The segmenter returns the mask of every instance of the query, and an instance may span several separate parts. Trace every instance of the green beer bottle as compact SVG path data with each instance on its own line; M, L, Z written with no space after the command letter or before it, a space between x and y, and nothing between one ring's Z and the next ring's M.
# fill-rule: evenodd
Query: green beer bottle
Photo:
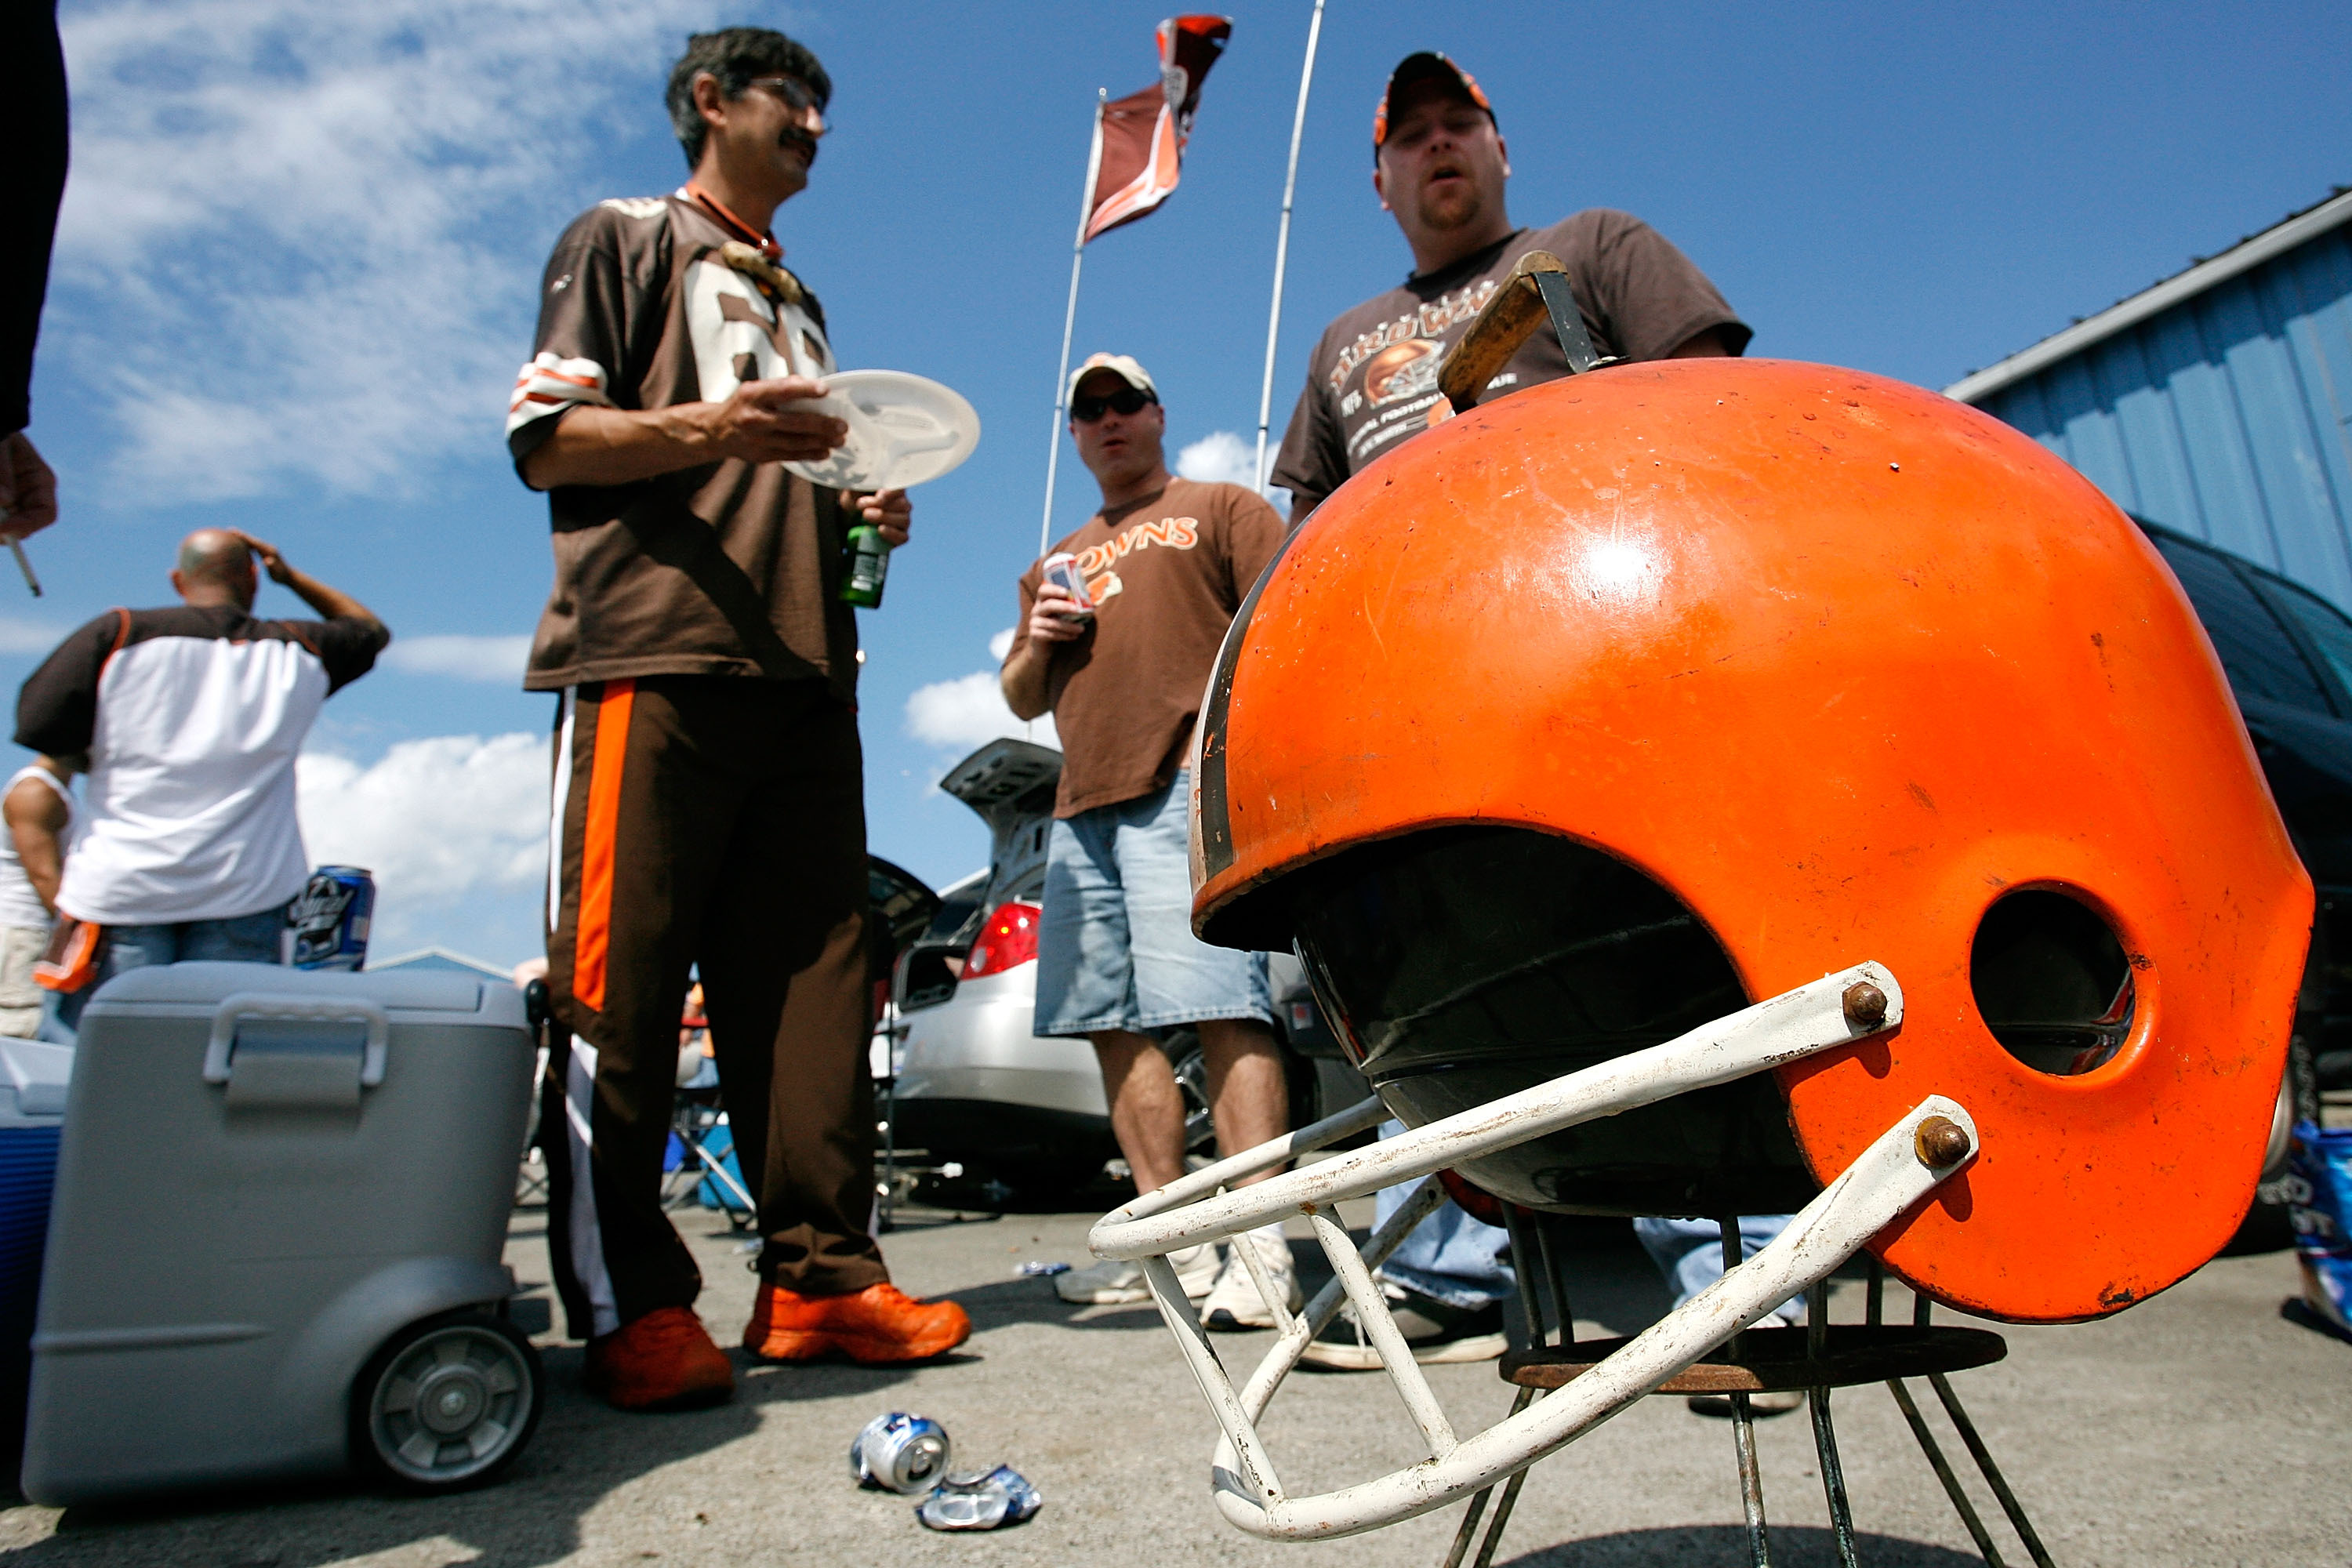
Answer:
M849 554L848 571L838 595L843 601L860 607L878 608L882 601L891 547L874 525L862 523L852 528L847 537Z

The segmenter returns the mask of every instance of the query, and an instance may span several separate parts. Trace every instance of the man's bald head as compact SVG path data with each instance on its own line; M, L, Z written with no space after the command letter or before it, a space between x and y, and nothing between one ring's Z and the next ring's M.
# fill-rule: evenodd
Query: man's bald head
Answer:
M234 531L209 528L194 531L182 542L171 577L173 587L191 607L231 603L249 612L258 585L249 546Z

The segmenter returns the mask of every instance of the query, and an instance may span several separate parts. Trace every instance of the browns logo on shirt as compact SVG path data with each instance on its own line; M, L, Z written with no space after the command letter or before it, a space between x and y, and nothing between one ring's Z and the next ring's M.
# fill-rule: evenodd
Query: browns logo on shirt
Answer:
M1089 629L1075 641L1055 645L1048 676L1051 707L1066 756L1055 810L1059 817L1141 796L1166 786L1182 765L1210 669L1234 614L1286 537L1284 520L1265 500L1242 486L1173 479L1158 494L1097 515L1053 547L1075 555L1098 611ZM1042 563L1031 565L1019 583L1019 617L1008 660L1026 643L1028 622L1042 575Z

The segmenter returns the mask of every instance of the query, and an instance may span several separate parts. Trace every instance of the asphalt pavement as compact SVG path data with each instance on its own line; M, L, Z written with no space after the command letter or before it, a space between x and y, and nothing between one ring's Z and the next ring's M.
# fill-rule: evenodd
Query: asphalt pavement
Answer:
M539 1333L552 1386L545 1418L529 1449L496 1486L425 1500L347 1486L186 1499L131 1510L12 1508L0 1512L0 1559L13 1567L427 1568L557 1564L1255 1564L1436 1567L1461 1506L1365 1536L1303 1546L1261 1543L1224 1525L1207 1496L1212 1420L1151 1307L1072 1309L1017 1266L1033 1258L1083 1261L1089 1213L962 1216L915 1210L886 1246L901 1287L964 1302L977 1327L964 1351L922 1368L763 1367L740 1360L738 1397L718 1410L654 1416L614 1414L581 1392L581 1350L549 1331L542 1213L518 1211L508 1257L532 1292L518 1314ZM2059 1564L2341 1564L2352 1559L2352 1347L2281 1320L2279 1304L2297 1285L2291 1254L2221 1258L2171 1291L2105 1322L2006 1331L2010 1358L1953 1380ZM1617 1568L1746 1563L1731 1426L1662 1396L1644 1401L1533 1470L1496 1562L1514 1568ZM1949 1568L1979 1560L1886 1393L1874 1385L1840 1393L1833 1406L1865 1566ZM920 1528L907 1499L856 1489L845 1453L864 1421L891 1408L929 1414L949 1428L959 1467L1011 1462L1045 1493L1037 1519L994 1533L943 1536ZM1299 1373L1278 1396L1265 1430L1293 1493L1362 1479L1415 1459L1403 1407L1381 1376ZM1763 1423L1759 1440L1775 1563L1834 1563L1809 1425L1799 1414ZM1668 1300L1630 1235L1597 1226L1572 1259L1580 1334L1632 1333L1664 1311ZM707 1277L700 1310L724 1344L738 1336L752 1295L742 1244L714 1214L680 1215ZM1471 1431L1503 1414L1511 1395L1488 1364L1429 1369L1458 1430ZM1228 1368L1250 1366L1270 1335L1221 1339ZM1858 1318L1861 1284L1841 1281L1832 1316ZM1309 1283L1326 1271L1303 1234L1293 1245ZM1948 1451L1964 1464L1948 1425L1930 1410ZM1894 1288L1889 1316L1907 1319L1909 1299ZM1996 1540L2011 1563L2027 1561L2004 1531Z

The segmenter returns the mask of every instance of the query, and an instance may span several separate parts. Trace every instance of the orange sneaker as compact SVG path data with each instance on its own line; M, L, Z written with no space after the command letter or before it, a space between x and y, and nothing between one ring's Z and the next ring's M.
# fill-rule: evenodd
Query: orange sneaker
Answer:
M814 1360L837 1349L860 1363L879 1364L920 1361L940 1355L965 1342L971 1329L965 1309L951 1301L923 1303L912 1300L886 1281L854 1293L809 1298L773 1285L762 1285L743 1340L746 1350L764 1361Z
M733 1367L690 1309L674 1306L658 1309L587 1343L585 1382L589 1391L616 1408L630 1411L686 1409L723 1403L732 1394Z

